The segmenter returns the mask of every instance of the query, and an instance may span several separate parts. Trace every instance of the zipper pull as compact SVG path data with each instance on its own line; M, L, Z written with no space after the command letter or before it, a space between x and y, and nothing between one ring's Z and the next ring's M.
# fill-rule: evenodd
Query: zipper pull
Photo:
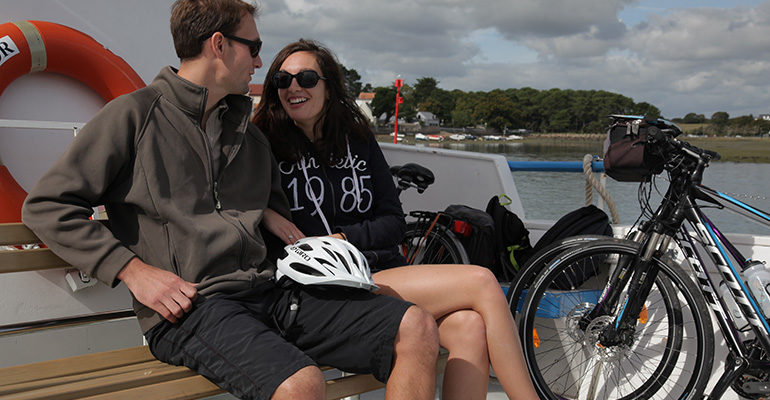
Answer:
M221 204L219 199L218 186L218 182L216 181L214 181L214 197L216 204L215 206L216 210L221 210Z

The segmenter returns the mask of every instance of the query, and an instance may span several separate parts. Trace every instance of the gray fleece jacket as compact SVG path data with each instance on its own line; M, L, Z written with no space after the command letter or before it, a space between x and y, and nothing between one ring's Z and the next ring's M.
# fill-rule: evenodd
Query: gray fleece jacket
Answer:
M266 248L258 227L265 208L269 207L285 216L290 216L287 200L280 186L280 177L267 141L261 132L248 121L252 104L247 96L231 95L225 98L228 108L223 117L222 148L219 177L214 181L210 146L200 126L208 93L206 89L180 78L172 67L165 67L149 86L118 98L109 103L81 130L68 149L32 190L22 209L22 220L61 258L108 285L118 285L117 274L133 256L147 263L171 272L196 285L199 294L205 297L248 289L272 277L275 267L265 262ZM144 333L162 319L160 315L134 300L134 308ZM93 206L104 204L109 217L109 227L89 219Z

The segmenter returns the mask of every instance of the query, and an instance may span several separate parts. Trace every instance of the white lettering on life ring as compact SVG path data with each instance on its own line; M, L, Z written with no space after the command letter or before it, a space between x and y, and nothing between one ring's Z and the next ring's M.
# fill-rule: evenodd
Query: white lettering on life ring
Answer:
M20 54L20 52L17 46L10 37L11 36L6 35L0 39L0 65L1 65L8 60L14 56Z

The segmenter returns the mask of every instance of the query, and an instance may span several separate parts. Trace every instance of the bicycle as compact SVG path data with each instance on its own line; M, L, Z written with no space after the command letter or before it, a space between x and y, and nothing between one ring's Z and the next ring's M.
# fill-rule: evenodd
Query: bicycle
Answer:
M692 399L701 398L710 377L714 351L714 339L709 307L713 312L730 352L723 372L707 398L720 398L730 386L741 396L757 399L770 394L770 326L764 316L756 295L749 290L741 272L758 262L746 259L704 213L704 208L713 207L730 210L770 227L770 214L700 184L709 161L718 159L718 154L692 146L674 138L680 132L677 126L666 122L663 128L649 127L649 145L664 157L669 185L659 207L652 213L648 201L654 179L642 198L644 222L626 239L600 239L576 246L555 257L530 285L521 313L520 330L526 360L537 389L542 398L620 398L624 399L671 398ZM553 279L566 279L571 283L570 290L551 290ZM729 289L724 295L716 295L723 281ZM677 249L683 258L676 261Z
M458 229L453 218L446 214L440 212L422 211L412 211L407 215L412 219L407 224L405 237L400 246L401 252L405 256L408 265L421 264L468 264L469 260L466 251L453 232ZM429 169L414 163L408 163L402 166L392 166L390 170L392 175L396 178L398 194L410 188L415 188L421 195L434 180L434 175Z
M611 237L598 235L581 235L563 238L550 244L531 256L521 267L519 271L511 282L506 294L506 297L512 314L517 321L519 320L518 315L523 305L523 298L527 293L530 286L536 280L538 276L555 257L567 250L592 242L602 239L606 239Z

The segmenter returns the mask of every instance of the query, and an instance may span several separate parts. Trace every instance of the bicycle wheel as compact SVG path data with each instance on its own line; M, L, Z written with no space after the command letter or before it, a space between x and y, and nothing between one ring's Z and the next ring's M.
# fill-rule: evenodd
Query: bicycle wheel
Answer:
M611 271L619 261L633 259L637 255L640 244L625 240L609 239L590 243L562 254L543 271L531 286L522 310L520 329L526 361L536 387L543 399L588 399L682 399L699 398L709 378L713 359L714 338L708 309L701 293L691 278L667 257L653 259L659 273L641 312L633 334L619 345L604 347L599 342L598 337L602 330L611 323L620 307L607 306L607 313L592 320L584 318L596 305L605 290L619 290L619 306L625 304L625 288L608 288L607 281ZM552 290L553 282L572 281L571 290Z
M429 225L422 223L414 222L407 224L407 228L405 238L400 247L409 264L469 264L469 260L466 252L462 245L452 232L442 225L435 224L430 230Z
M524 297L527 290L537 277L539 273L543 271L548 263L556 256L567 250L601 239L608 239L608 236L596 235L582 235L564 238L548 245L528 259L517 274L514 281L511 282L506 295L510 310L516 320L518 321L518 314L524 301Z

